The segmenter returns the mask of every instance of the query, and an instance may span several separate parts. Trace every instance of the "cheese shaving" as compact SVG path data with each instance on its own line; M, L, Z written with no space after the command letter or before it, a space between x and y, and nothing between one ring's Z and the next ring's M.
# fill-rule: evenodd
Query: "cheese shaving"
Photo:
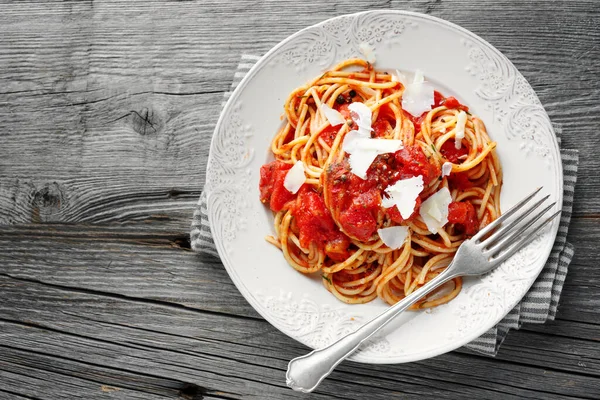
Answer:
M370 108L364 104L359 102L354 102L348 106L353 120L358 126L358 130L353 130L347 133L342 144L342 148L346 153L350 154L349 161L352 173L358 176L362 179L366 179L367 175L367 171L372 163L379 154L392 153L403 148L402 140L378 139L371 139L371 133L372 113Z
M420 205L420 215L427 226L428 230L432 233L437 233L448 221L448 209L449 205L452 201L452 198L448 188L444 187L432 195Z
M442 177L447 176L449 176L452 170L452 168L453 164L449 162L444 162L441 169L441 175Z
M337 126L346 122L346 121L340 112L331 108L327 104L323 103L324 104L321 104L320 108L323 114L331 125L332 126Z
M365 134L355 130L346 133L342 147L345 152L350 154L349 161L352 173L358 176L362 179L366 179L367 171L372 163L379 154L392 153L403 148L402 140L377 139L373 139L369 136L365 137Z
M393 226L391 227L383 228L376 230L379 236L385 245L392 249L397 249L401 247L404 243L408 235L408 226Z
M461 143L465 136L465 130L467 119L467 115L465 111L461 110L458 115L455 130L455 146L456 150L461 148Z
M391 74L391 81L394 82L400 82L405 88L408 82L406 77L403 73L396 69L395 72L395 74Z
M424 81L424 77L422 71L418 70L415 73L412 83L405 85L405 89L402 98L402 108L413 116L417 117L421 116L424 112L430 111L431 107L434 103L434 89L432 85Z
M389 197L383 197L381 205L386 208L397 207L403 219L408 219L413 214L416 204L416 199L423 189L424 187L423 177L419 175L419 176L397 181L392 185L388 186L385 190Z
M417 69L413 78L413 84L417 84L422 83L425 81L424 76L422 71Z
M401 140L385 139L374 139L365 137L359 132L355 130L348 132L342 146L344 151L351 154L360 151L373 151L379 154L391 153L399 150L403 147Z
M359 102L354 102L348 106L349 111L350 110L353 121L358 125L360 133L366 136L370 136L370 132L373 130L371 126L372 122L372 112L370 108L363 103Z
M290 193L294 194L298 192L298 191L306 181L306 178L304 164L302 161L297 161L291 169L287 173L284 180L284 186Z

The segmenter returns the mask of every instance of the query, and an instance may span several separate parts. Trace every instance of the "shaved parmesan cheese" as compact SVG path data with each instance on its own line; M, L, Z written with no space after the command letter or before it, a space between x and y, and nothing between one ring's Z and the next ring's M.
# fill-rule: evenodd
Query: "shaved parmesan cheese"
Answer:
M303 161L297 161L294 165L288 172L285 177L284 182L284 186L287 190L293 194L297 193L300 188L306 181L304 165Z
M366 137L358 131L354 130L349 132L344 139L343 146L344 151L351 154L362 151L373 151L379 154L391 153L399 150L403 147L401 140L383 139L373 139L369 137Z
M423 189L424 186L423 177L421 176L400 180L392 185L388 186L385 190L389 197L383 197L381 205L386 208L390 208L396 205L403 219L408 219L412 214L416 205L416 199Z
M346 122L346 121L340 112L331 108L327 104L323 103L320 107L322 112L327 119L331 126L337 126Z
M372 163L379 154L392 153L403 148L402 140L372 139L368 134L366 135L358 131L354 130L347 133L342 146L344 151L350 154L349 161L352 173L358 176L362 179L366 179L367 171Z
M432 233L437 233L448 221L448 210L449 204L453 201L448 188L445 187L432 195L420 205L420 215L427 226L428 230Z
M461 142L462 140L465 136L465 130L467 119L467 115L465 111L461 110L458 115L455 130L455 148L460 150L461 146Z
M401 247L404 243L408 234L408 226L391 226L393 227L382 228L377 230L379 236L385 245L392 249L397 249Z
M372 113L370 108L361 102L356 102L349 105L349 109L353 120L358 126L358 130L353 130L347 133L342 144L342 148L345 152L350 154L349 161L352 173L358 176L362 179L366 179L367 171L372 163L379 154L392 153L403 148L401 140L377 139L371 139L371 133Z
M377 156L377 153L373 151L357 151L349 156L349 160L351 172L359 177L363 180L367 178L367 172L370 166L373 162Z
M423 72L420 70L416 70L413 79L413 83L416 84L425 82Z
M425 112L431 110L431 107L434 103L434 89L432 85L424 81L423 71L417 70L413 79L413 83L405 85L405 90L402 96L402 108L415 117L421 116Z
M407 78L406 77L403 73L398 70L395 70L395 74L392 74L391 77L392 82L399 82L404 86L406 86L408 82Z
M366 58L366 60L370 63L375 63L376 60L373 48L366 42L364 42L359 45L360 52L361 51Z
M449 176L452 170L452 168L453 164L449 162L445 162L442 166L442 172L441 176L443 177L445 176Z
M373 130L371 126L372 122L372 112L370 108L363 103L359 102L354 102L347 107L351 112L351 116L354 122L358 125L360 133L366 136L370 136L370 132Z

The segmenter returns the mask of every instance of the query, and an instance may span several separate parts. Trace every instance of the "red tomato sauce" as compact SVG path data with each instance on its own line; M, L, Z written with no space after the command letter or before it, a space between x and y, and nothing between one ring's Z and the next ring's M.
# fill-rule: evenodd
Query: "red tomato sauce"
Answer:
M338 228L324 202L322 196L308 185L305 185L299 190L297 199L292 211L299 230L299 239L302 247L308 248L311 242L315 243L319 249L325 250L326 254L335 261L342 261L350 256L349 248L350 246L350 241Z
M405 117L407 118L413 123L415 131L415 135L421 131L421 125L422 121L426 118L427 112L425 112L421 115L417 117L416 117L409 113L405 111L403 111Z
M276 212L288 207L293 214L301 246L307 248L313 243L335 261L343 261L355 251L348 236L366 242L376 233L378 218L383 212L396 223L402 223L415 217L418 213L423 199L418 196L413 214L407 220L403 219L396 207L386 209L381 206L384 189L401 179L422 175L425 187L440 176L439 168L429 162L422 150L417 146L411 146L394 153L379 155L371 165L364 180L353 174L347 160L331 165L324 176L329 203L329 209L325 204L323 196L308 185L303 185L297 194L290 193L283 185L287 172L293 166L277 160L261 166L259 187L261 201ZM476 233L478 224L474 207L469 202L452 202L449 208L449 222L454 223L458 230L470 235ZM395 119L389 106L383 106L373 126L372 137L383 137L394 129ZM439 151L449 162L460 163L459 157L469 153L465 146L457 150L453 141L447 141ZM469 109L453 97L444 97L441 93L434 91L434 108L443 105L449 108ZM453 173L448 178L451 185L463 190L472 186L466 173ZM319 135L328 145L332 145L341 126L333 127L329 126ZM427 113L415 117L405 112L405 116L413 122L416 132L420 132L420 126ZM351 117L347 102L341 104L336 102L334 106L348 121ZM358 128L354 122L350 129ZM348 275L347 279L357 279Z
M448 222L455 224L458 230L468 235L474 235L478 230L478 222L474 206L469 202L452 202L449 206Z
M323 129L323 130L319 135L319 137L323 139L326 144L331 148L335 139L340 128L340 126L336 126L336 127L329 125L327 128Z
M379 117L376 122L372 124L373 131L372 133L372 137L376 138L380 138L384 137L393 133L393 128L391 123L386 119Z
M452 96L448 97L443 96L440 92L434 90L434 102L433 107L435 108L443 105L444 106L450 109L455 109L455 108L464 110L466 112L470 111L468 107L460 103L456 98Z
M336 137L339 130L341 129L342 125L334 126L330 125L322 131L318 136L323 139L328 146L331 147ZM333 109L337 110L347 120L351 120L350 111L348 107L349 105L348 103L340 104L336 102L334 105ZM350 129L355 129L356 127L354 122Z
M276 212L281 210L287 205L291 211L299 231L300 245L307 249L312 241L334 261L342 261L350 256L350 242L347 236L342 233L335 223L320 194L307 185L301 187L297 194L290 193L283 185L286 175L291 165L277 160L262 166L260 172L261 177L259 182L260 198L264 204L268 204L270 209Z
M292 165L276 160L262 166L260 170L260 180L259 185L261 203L268 204L271 210L277 212L284 208L287 203L295 198L295 195L289 192L284 186L285 176Z
M375 138L384 137L393 133L393 130L395 126L395 116L386 104L380 108L378 118L372 125L373 133L370 135ZM328 146L331 147L336 137L341 125L335 126L336 127L330 125L319 134L319 137L323 139ZM338 110L347 121L352 121L349 108L348 109L349 103L345 103L341 105L336 103L334 109ZM354 130L358 128L356 124L353 121L350 130Z
M448 140L440 147L440 152L448 161L457 164L459 164L462 160L459 158L468 155L468 151L467 147L463 145L460 149L456 149L455 142L454 140Z
M364 180L351 173L349 163L345 161L331 165L326 175L328 182L330 205L335 218L342 229L350 236L362 241L366 241L370 239L377 229L377 218L380 212L384 212L397 223L405 222L396 207L385 209L381 207L381 201L384 189L399 180L414 177L419 175L423 176L425 186L440 175L439 168L429 162L419 146L407 147L392 154L386 154L378 156L367 172L367 178ZM414 212L409 219L414 217L418 213L421 200L419 198Z

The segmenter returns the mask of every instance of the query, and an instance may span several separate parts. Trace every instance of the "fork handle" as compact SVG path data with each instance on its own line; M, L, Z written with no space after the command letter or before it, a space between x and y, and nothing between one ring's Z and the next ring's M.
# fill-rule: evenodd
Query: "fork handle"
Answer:
M457 276L453 271L452 262L445 270L426 284L403 299L355 331L339 339L332 344L324 348L315 350L306 355L298 357L290 361L286 375L286 384L294 390L307 393L313 391L324 378L328 376L339 363L348 357L365 341L371 337L407 308L424 296L449 280Z

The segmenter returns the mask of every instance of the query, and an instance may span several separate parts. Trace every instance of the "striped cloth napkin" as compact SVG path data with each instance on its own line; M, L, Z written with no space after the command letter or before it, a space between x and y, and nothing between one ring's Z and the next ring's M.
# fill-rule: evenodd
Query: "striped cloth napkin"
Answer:
M507 314L503 320L480 337L465 346L465 348L488 356L495 356L508 333L512 329L519 329L523 323L543 323L548 320L554 320L563 286L574 251L574 246L566 241L567 234L572 212L574 192L576 182L579 159L577 150L561 149L561 155L563 166L564 181L563 206L558 234L551 253L544 268L535 282L519 304ZM196 252L219 257L211 233L208 218L206 196L203 192L194 213L191 228L191 247ZM223 106L249 70L261 57L252 55L242 55L231 86L231 90L224 94ZM561 126L555 125L555 131L560 145Z

